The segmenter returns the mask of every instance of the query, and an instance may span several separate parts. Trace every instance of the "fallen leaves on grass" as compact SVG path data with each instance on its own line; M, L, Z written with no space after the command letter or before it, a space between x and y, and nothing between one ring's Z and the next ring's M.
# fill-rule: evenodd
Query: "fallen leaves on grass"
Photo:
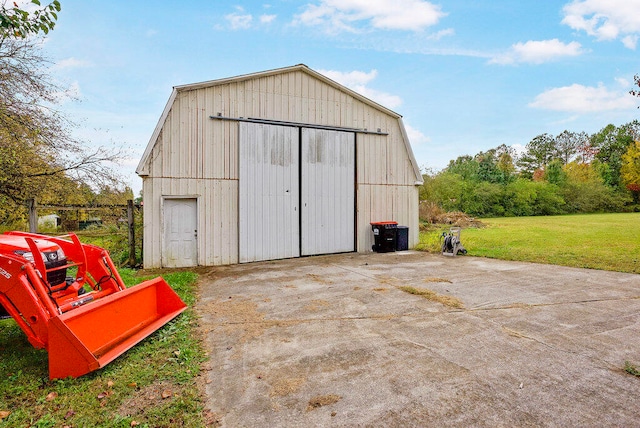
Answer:
M12 413L9 411L0 411L0 421L4 419L10 415Z
M50 402L51 401L58 397L58 393L56 392L50 392L46 397L46 401Z

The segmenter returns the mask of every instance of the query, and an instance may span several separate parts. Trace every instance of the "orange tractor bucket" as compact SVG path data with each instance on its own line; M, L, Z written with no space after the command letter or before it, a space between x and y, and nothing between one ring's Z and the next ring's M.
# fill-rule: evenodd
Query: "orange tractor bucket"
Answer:
M0 233L0 316L11 316L25 333L30 343L38 349L47 349L49 356L49 375L51 379L81 376L106 365L180 314L188 307L161 277L127 288L117 271L107 251L99 247L81 243L75 235L57 237L18 232Z
M50 320L49 327L49 378L77 377L104 366L150 335L186 309L186 305L182 301L162 278L156 278L120 292L110 295L90 304L65 313Z

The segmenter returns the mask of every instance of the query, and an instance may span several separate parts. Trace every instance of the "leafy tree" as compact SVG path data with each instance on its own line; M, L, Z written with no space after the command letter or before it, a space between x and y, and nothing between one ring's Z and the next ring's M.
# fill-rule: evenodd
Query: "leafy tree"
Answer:
M544 173L544 177L547 182L560 186L564 184L567 178L566 174L563 169L562 161L559 159L555 159L547 165Z
M517 163L523 177L528 178L532 178L534 171L541 168L543 169L547 164L557 156L557 151L555 145L555 139L550 135L546 133L534 137L526 146L526 151Z
M566 213L565 208L566 203L559 190L560 190L559 186L545 182L533 182L534 188L536 192L536 197L533 203L533 207L534 215L557 215Z
M634 75L634 80L635 86L638 88L634 88L629 91L630 94L634 96L640 97L640 75ZM640 107L640 106L638 107L639 109Z
M422 197L426 200L437 202L445 211L456 211L461 210L461 203L464 191L464 179L459 175L445 170L429 178L424 181L421 192Z
M450 173L457 174L465 180L477 181L477 177L479 168L478 162L472 157L468 155L464 155L450 161L446 169Z
M627 147L633 142L633 136L630 134L634 131L630 124L620 127L610 124L591 137L590 144L598 149L595 159L607 165L603 170L605 183L613 188L617 188L621 185L620 174L622 163L622 155L627 151Z
M483 217L490 217L503 216L505 212L503 204L503 192L504 186L494 183L485 181L479 183L473 188L473 192L468 195L465 199L467 205L463 207L463 211L471 215Z
M568 164L572 160L573 160L578 153L579 148L583 146L588 140L588 135L584 132L576 133L565 130L555 137L555 151L558 157L562 160L564 164Z
M621 178L623 183L626 187L633 195L634 203L638 203L640 191L640 141L636 141L632 144L630 144L626 152L622 155Z
M16 6L12 9L1 7L0 48L0 203L6 208L4 216L0 212L0 224L24 214L24 201L29 198L37 197L45 202L77 191L79 183L85 183L97 190L100 186L120 186L121 179L109 166L120 158L120 151L93 146L87 142L76 139L72 134L75 124L55 109L60 94L65 90L56 85L46 71L50 63L40 52L40 43L36 38L27 36L49 31L57 17L55 13L61 7L57 1L32 14L23 11Z
M496 149L496 153L497 159L496 166L501 172L504 178L503 181L505 184L509 182L514 178L515 170L514 157L515 159L515 150L511 147L509 147L503 144Z
M25 38L31 35L36 35L41 32L45 34L52 30L58 17L57 13L61 10L60 1L56 0L51 3L31 13L19 8L15 2L13 8L7 8L5 2L0 7L0 38L4 39L8 37L21 38ZM40 0L32 0L31 3L38 6L42 6Z

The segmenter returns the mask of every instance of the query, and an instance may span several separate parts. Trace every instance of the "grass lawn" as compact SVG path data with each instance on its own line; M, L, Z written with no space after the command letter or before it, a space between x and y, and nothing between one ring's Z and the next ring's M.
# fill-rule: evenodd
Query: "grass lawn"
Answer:
M519 217L488 219L481 220L487 227L463 229L461 236L461 240L469 255L509 260L525 261L576 267L634 273L640 273L640 213L622 213L620 214L596 214L538 217ZM436 232L422 233L421 240L422 249L439 251L438 239L443 229Z
M34 349L12 319L0 320L0 427L64 427L161 427L174 426L201 427L205 425L201 391L197 384L202 364L206 357L195 333L196 318L192 308L188 310L105 367L79 378L49 381L48 374L47 351ZM189 307L195 302L195 288L196 274L188 272L173 272L162 275ZM137 277L133 270L121 269L120 273L128 286L148 278Z

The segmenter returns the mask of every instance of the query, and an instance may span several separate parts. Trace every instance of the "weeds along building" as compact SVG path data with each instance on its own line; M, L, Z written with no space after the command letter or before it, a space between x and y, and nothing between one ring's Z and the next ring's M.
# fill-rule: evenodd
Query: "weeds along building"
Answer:
M418 188L422 180L400 115L339 84L302 64L295 66L217 80L174 87L137 169L143 180L144 219L144 264L146 268L220 265L342 252L370 252L374 241L370 221L392 220L409 227L409 247L414 247L418 238Z

